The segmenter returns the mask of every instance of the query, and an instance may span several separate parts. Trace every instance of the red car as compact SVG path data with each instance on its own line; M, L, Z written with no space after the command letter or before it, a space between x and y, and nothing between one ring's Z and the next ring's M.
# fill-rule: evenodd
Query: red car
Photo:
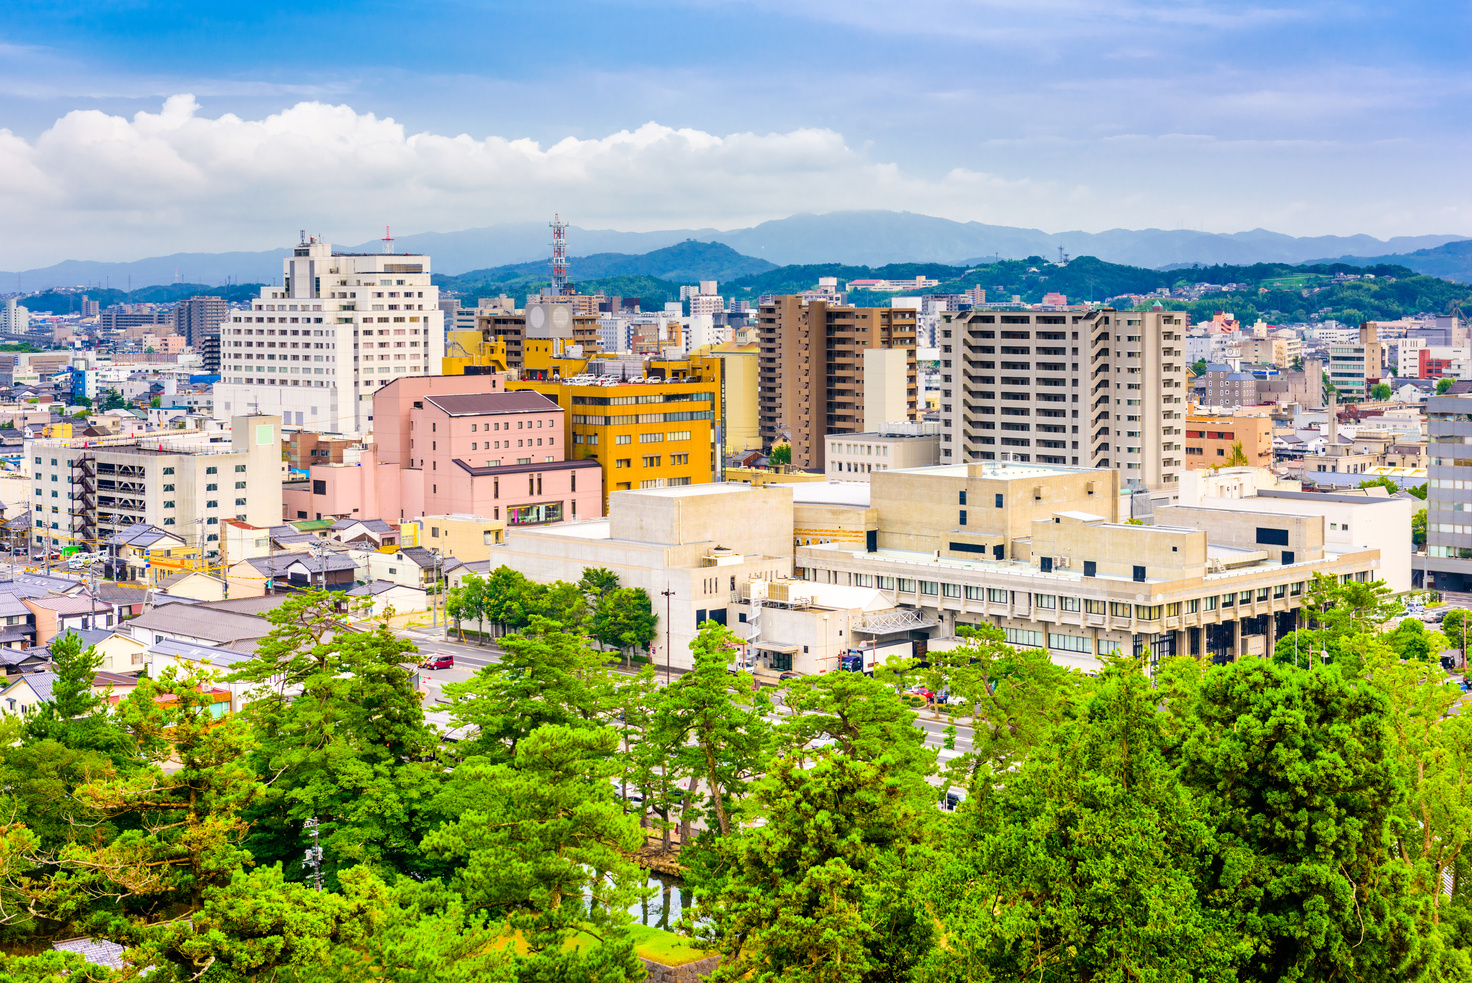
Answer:
M923 698L928 701L934 700L935 694L922 686L916 686L906 690L906 694Z
M422 668L434 670L441 669L450 668L454 666L454 656L446 654L439 654L426 657L421 664Z

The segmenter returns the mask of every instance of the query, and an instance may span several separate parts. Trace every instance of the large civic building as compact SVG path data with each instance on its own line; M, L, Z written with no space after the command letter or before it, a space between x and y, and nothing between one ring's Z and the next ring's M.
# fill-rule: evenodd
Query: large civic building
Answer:
M1427 529L1426 586L1455 591L1472 590L1472 395L1431 396L1427 401L1428 459Z
M413 254L335 254L329 244L312 238L296 246L283 261L283 284L265 287L249 311L234 312L221 326L220 380L214 386L214 415L223 421L242 413L280 413L284 425L341 433L370 431L374 391L396 378L440 374L444 350L443 314L438 303L438 289L431 284L429 256Z
M1118 469L1127 488L1175 491L1185 462L1186 362L1183 343L1188 326L1184 312L1070 308L1037 311L985 309L946 315L940 327L942 463L992 461Z

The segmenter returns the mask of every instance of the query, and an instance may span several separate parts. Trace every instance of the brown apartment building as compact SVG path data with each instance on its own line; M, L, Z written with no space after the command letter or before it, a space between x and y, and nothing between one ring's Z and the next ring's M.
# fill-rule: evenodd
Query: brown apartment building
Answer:
M759 308L759 426L761 443L769 447L780 434L791 434L794 466L825 471L825 435L862 432L865 428L865 349L903 349L906 353L905 403L907 419L916 417L918 394L915 365L916 311L908 309L862 308L833 305L817 299L804 304L801 296L779 296Z
M1273 461L1272 436L1272 421L1264 410L1260 413L1226 413L1192 412L1187 415L1185 440L1186 468L1199 469L1230 464L1233 458L1235 445L1240 443L1248 466L1259 467L1271 465Z

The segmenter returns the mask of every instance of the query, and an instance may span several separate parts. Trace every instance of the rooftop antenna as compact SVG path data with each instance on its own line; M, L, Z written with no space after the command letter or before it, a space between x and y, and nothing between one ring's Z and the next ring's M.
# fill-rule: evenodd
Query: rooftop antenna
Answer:
M385 236L380 240L385 243L384 250L385 254L391 253L391 248L394 238L391 236L390 227L386 225L385 230Z
M567 283L566 234L568 224L560 222L560 215L554 214L554 221L548 224L552 230L552 257L551 264L552 272L551 291L554 296L561 296L566 293Z
M305 230L301 229L299 232L299 244L303 245L307 245L307 236Z

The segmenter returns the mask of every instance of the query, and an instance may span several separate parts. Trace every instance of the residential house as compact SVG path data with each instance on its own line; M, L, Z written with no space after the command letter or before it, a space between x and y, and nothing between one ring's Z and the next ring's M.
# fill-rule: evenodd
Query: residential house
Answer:
M334 541L347 545L370 549L382 549L396 547L400 542L398 528L383 519L341 519L332 524L329 535Z
M112 626L117 620L114 608L105 601L86 595L69 595L65 596L23 599L22 603L34 617L36 645L45 645L59 635L69 631Z
M225 599L228 595L228 586L225 580L217 576L202 572L180 572L159 582L159 587L171 596L187 598L200 601L217 601Z
M386 615L390 609L396 614L418 613L429 609L429 594L424 589L384 580L374 580L346 591L348 597L360 600L367 598L372 599L369 614L373 617L381 617Z
M183 537L145 522L137 522L104 539L105 550L104 571L106 577L116 580L132 580L151 584L180 570L197 566L199 553L198 549L187 545Z

